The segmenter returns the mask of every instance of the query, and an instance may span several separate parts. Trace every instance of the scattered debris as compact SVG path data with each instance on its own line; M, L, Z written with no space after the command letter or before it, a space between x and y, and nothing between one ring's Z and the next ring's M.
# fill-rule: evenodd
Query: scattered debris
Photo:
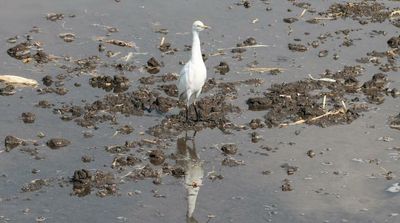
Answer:
M10 75L0 75L0 82L4 82L7 84L18 86L25 86L32 87L36 87L39 85L37 81L35 80L22 77L18 76Z
M386 191L393 193L397 193L400 192L400 183L396 183L394 184L387 189Z
M69 43L74 41L76 36L75 34L71 33L61 33L60 32L59 37L62 39L66 42Z
M134 42L129 42L121 40L111 39L107 40L103 40L103 42L111 44L122 47L136 48L136 46Z

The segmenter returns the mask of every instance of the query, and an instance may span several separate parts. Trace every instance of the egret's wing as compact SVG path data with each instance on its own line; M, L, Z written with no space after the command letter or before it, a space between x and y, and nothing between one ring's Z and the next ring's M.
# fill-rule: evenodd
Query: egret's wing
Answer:
M185 65L182 69L180 73L179 84L178 86L179 98L182 100L186 99L186 93L188 86L188 80L190 69L190 64L189 62L185 64Z

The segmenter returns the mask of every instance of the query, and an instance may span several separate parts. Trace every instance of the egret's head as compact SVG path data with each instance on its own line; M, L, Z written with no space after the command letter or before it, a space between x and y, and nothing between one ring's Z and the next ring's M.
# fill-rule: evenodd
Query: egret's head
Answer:
M194 22L192 27L193 31L198 31L198 32L203 30L206 29L210 28L210 27L205 25L200 21L196 21Z

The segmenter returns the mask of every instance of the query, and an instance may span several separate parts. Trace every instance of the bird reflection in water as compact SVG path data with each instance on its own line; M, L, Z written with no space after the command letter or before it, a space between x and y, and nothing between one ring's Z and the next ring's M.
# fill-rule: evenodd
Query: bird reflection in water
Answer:
M196 131L191 139L187 135L187 131L185 136L177 139L177 156L176 163L181 166L185 170L185 174L184 178L185 180L184 184L187 194L187 213L186 215L187 223L196 223L198 222L193 216L196 204L197 197L201 186L204 174L203 166L203 162L198 156L195 145L195 139ZM191 148L188 144L188 141L192 142Z

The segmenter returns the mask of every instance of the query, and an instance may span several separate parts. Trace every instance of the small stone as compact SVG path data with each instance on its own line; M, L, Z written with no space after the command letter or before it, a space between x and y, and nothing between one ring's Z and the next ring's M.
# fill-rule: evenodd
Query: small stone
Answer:
M308 150L307 153L307 155L311 158L315 157L316 153L312 150Z
M318 55L320 57L326 57L328 54L328 50L321 50Z
M289 23L290 24L298 21L298 19L293 17L289 17L291 18L285 18L282 20L286 23Z
M338 54L335 53L333 56L334 61L335 60L338 60L340 58Z

